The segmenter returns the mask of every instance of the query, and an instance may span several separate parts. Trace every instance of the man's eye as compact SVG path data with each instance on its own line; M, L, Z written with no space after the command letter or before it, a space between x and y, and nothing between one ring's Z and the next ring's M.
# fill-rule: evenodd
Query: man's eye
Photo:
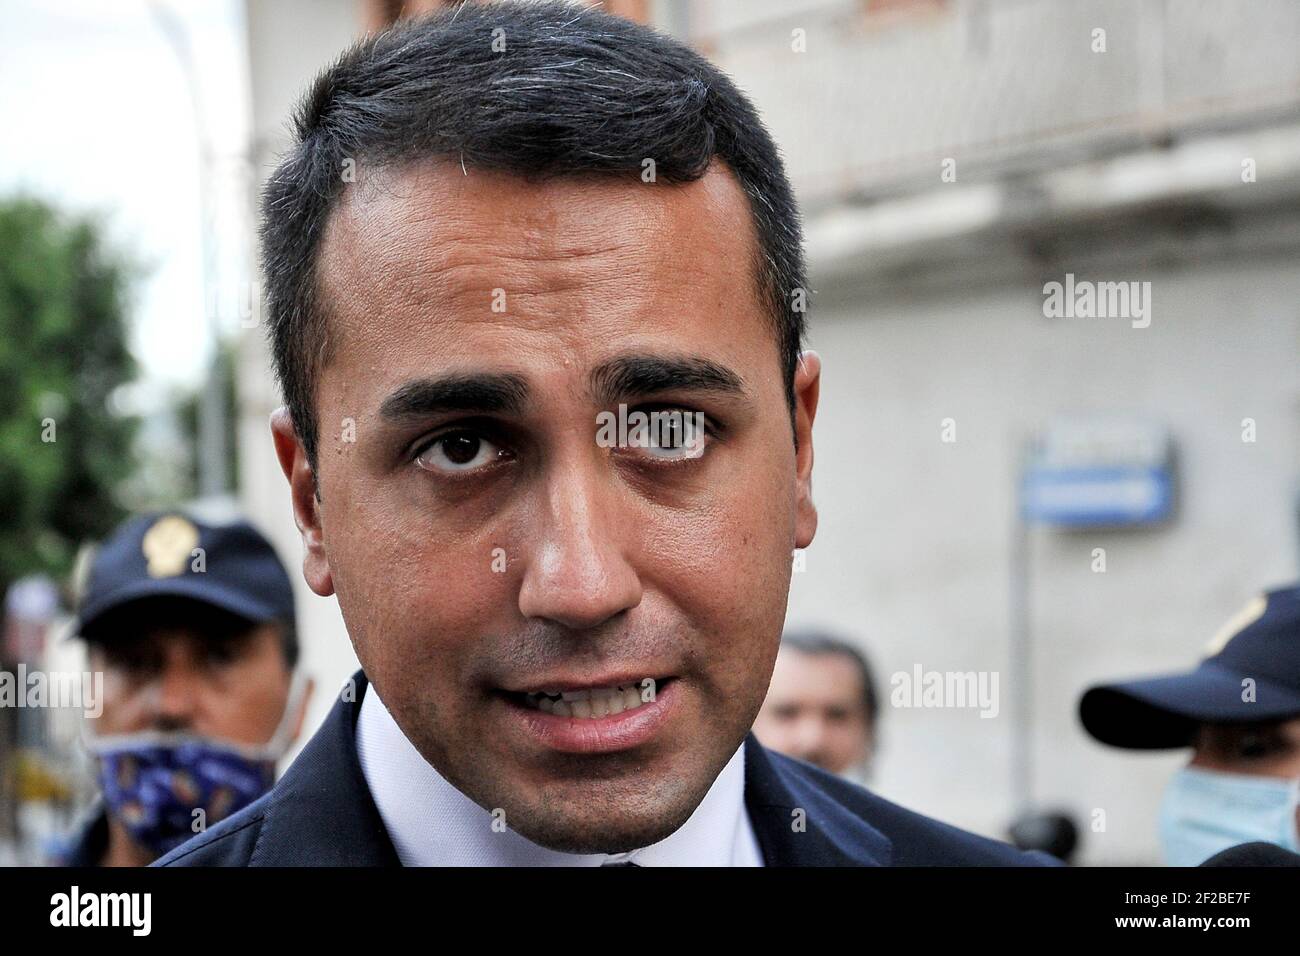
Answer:
M685 411L675 411L670 413L652 415L646 427L633 429L629 442L629 447L636 449L637 453L653 459L669 461L684 460L703 457L709 436L704 414Z
M1242 735L1236 743L1236 756L1243 759L1258 759L1270 756L1284 748L1282 741L1274 734L1258 732L1249 732Z
M133 676L142 676L161 669L162 661L158 655L151 653L146 649L133 647L111 649L107 655L110 665L120 670L128 672Z
M425 470L447 474L469 472L485 466L506 456L505 451L483 436L473 432L463 431L446 434L427 444L414 461Z
M658 441L651 441L637 447L639 452L651 458L662 460L683 460L701 457L705 451L705 434L701 432L688 438L678 434L671 434Z
M249 643L247 639L234 638L213 643L204 649L204 653L209 664L215 666L227 666L242 658L247 652Z

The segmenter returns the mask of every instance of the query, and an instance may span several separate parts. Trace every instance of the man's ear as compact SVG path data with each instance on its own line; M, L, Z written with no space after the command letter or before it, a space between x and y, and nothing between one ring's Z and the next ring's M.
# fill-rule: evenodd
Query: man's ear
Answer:
M818 515L812 500L811 479L813 464L812 428L818 404L821 366L820 358L814 351L806 350L801 353L794 378L796 457L796 548L802 549L811 544L817 527Z
M293 513L304 546L303 569L304 578L311 589L320 596L326 597L334 593L332 575L323 544L321 503L316 494L316 485L303 444L297 434L287 408L281 407L271 414L270 422L277 456L290 487Z

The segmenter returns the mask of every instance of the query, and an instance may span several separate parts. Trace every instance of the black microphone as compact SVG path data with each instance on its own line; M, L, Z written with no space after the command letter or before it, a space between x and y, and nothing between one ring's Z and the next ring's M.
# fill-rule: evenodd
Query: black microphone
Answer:
M1265 842L1252 842L1225 849L1198 865L1202 867L1300 867L1300 855L1273 844Z

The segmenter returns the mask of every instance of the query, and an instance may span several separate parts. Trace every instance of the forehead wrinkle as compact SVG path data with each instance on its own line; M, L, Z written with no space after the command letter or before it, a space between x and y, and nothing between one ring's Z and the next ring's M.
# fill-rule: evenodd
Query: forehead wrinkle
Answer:
M463 205L491 214L493 195L471 193L461 174L441 180L418 168L415 181L431 187L348 194L331 215L322 249L320 286L335 307L329 310L338 334L327 338L332 347L346 334L360 334L387 316L416 334L439 320L469 318L478 312L485 321L528 324L560 320L615 318L635 303L656 308L675 301L693 311L736 310L734 297L721 288L702 301L691 276L703 269L742 271L740 296L755 301L752 264L739 258L677 261L674 268L661 268L680 256L678 238L704 235L712 241L739 214L749 252L755 248L748 208L738 184L716 171L695 183L646 187L639 193L637 183L547 179L537 188L544 201L541 211L520 216L507 207L500 235L484 235L484 215L465 215ZM582 220L571 217L566 192L546 197L546 185L556 183L600 190L609 186L619 209L629 211L639 228L628 231L627 220L598 215ZM703 215L671 204L685 190L694 190L709 214ZM498 288L507 292L507 312L491 312L492 292ZM580 337L590 325L579 321L571 331ZM569 297L558 309L548 298ZM409 200L417 195L428 200L413 207ZM442 241L444 231L457 234L452 242ZM453 202L437 203L438 197L450 193ZM403 232L406 224L416 228L415 236ZM520 177L501 173L511 183Z
M345 271L360 281L349 283L352 288L363 286L403 290L402 276L417 273L424 278L449 280L445 285L460 285L457 272L471 272L464 291L503 288L508 292L535 292L532 272L520 275L520 263L557 267L560 275L587 277L608 281L623 272L639 271L659 237L640 234L628 238L623 221L614 222L602 217L567 223L551 209L558 201L546 200L542 214L506 211L497 222L490 218L490 196L478 201L489 217L467 215L457 206L462 199L438 206L384 203L384 198L358 200L341 206L325 241L337 253L347 244L372 248L371 255L350 255L341 263L337 255L330 257L328 272ZM655 224L654 233L662 232L662 216L640 214L638 220ZM449 287L440 295L463 290ZM475 202L477 197L467 196L464 202ZM429 202L437 203L436 189ZM550 276L539 275L542 285Z
M347 195L339 210L355 223L358 239L378 224L380 231L373 237L379 240L404 226L429 227L455 236L455 247L476 246L514 260L548 262L604 257L621 245L644 258L649 250L667 248L664 239L678 240L698 233L735 228L719 221L720 215L703 216L680 201L685 192L697 197L690 205L702 205L711 213L722 214L727 193L740 200L736 206L748 223L748 207L738 185L717 170L700 181L682 184L645 184L622 177L550 177L535 181L504 171L473 170L468 177L444 162L425 161L371 171L371 179L405 182L406 189L359 189ZM529 194L524 202L502 201L499 196L524 185ZM579 200L598 195L598 212L593 216L592 204ZM425 201L415 204L409 201L418 195ZM498 252L507 244L512 247L508 253ZM629 238L628 224L637 225Z
M628 255L609 249L573 255L557 263L537 255L517 258L511 252L460 247L441 250L419 249L403 261L384 255L361 275L352 265L330 285L347 287L343 327L354 326L357 315L372 319L388 314L403 320L424 323L477 318L526 324L531 320L580 319L601 310L612 313L617 304L657 298L653 272ZM505 312L491 310L497 290L505 293Z

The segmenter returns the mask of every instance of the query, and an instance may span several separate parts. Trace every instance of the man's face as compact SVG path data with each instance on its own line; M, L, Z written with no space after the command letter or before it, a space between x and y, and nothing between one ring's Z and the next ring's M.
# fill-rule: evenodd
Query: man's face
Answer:
M112 640L89 645L91 670L104 673L104 708L92 731L104 736L154 731L180 731L240 745L267 744L285 711L291 677L283 654L278 624L264 624L240 635L216 637L181 627L115 634Z
M1206 770L1288 779L1300 778L1300 718L1290 720L1243 724L1207 724L1200 727L1195 738L1193 756L1188 765Z
M409 739L444 777L484 808L504 810L506 826L543 845L570 851L620 851L658 842L686 821L747 732L764 697L786 609L792 549L810 544L817 521L809 496L818 361L810 352L798 376L797 456L775 337L754 283L756 243L745 197L730 173L718 167L688 186L585 179L531 183L507 174L462 169L457 165L427 164L376 177L334 211L317 272L336 349L317 380L319 503L302 449L283 415L273 425L306 546L305 575L317 594L336 594L363 669ZM598 413L629 409L703 411L710 432L702 456L597 443ZM622 687L622 711L609 694L548 713L526 693Z
M1198 728L1189 765L1203 770L1289 780L1300 778L1300 717L1288 720L1243 724L1206 724ZM1296 807L1295 817L1296 831L1300 834L1300 807Z
M842 774L865 767L871 755L873 731L863 701L862 677L853 662L840 654L807 654L787 647L778 656L768 693L754 727L755 734L764 745L783 753L808 761L833 773Z

